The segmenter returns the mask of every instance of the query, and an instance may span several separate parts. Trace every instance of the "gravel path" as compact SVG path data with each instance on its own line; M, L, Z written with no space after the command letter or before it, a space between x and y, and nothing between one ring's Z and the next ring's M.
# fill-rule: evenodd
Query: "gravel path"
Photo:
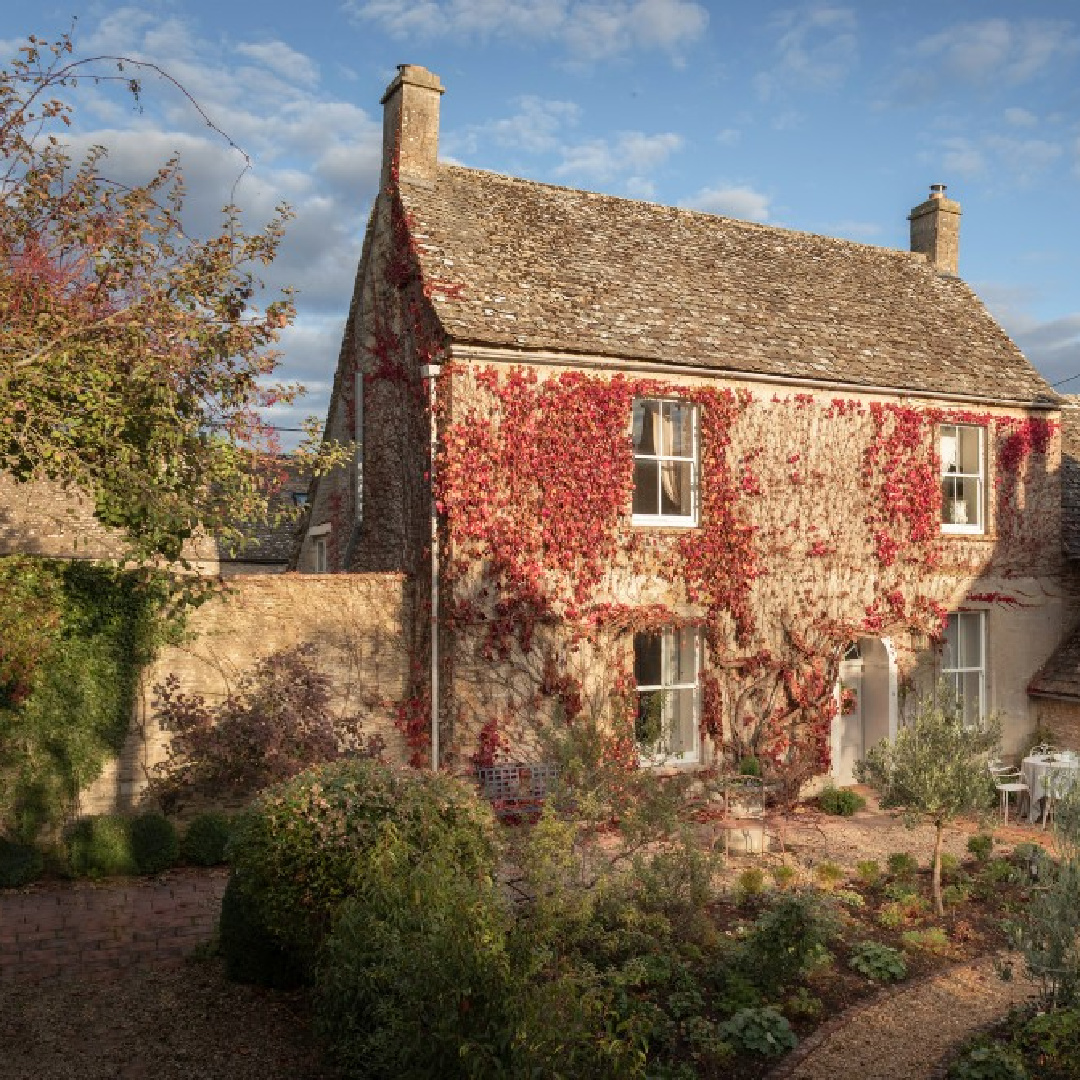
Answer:
M1014 979L1006 983L997 976L994 957L984 957L882 994L828 1022L771 1073L769 1080L836 1080L841 1077L876 1080L930 1080L938 1066L975 1032L993 1023L1012 1007L1028 1000L1037 989L1016 963Z

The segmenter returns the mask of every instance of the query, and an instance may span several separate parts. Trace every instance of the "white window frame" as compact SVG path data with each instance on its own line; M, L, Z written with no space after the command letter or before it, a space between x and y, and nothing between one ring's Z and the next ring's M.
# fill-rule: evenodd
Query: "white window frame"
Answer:
M331 531L331 523L324 523L312 527L308 530L307 538L311 543L311 555L312 573L328 573L328 567L327 561L328 555L328 537Z
M976 481L977 499L977 521L973 523L956 524L946 521L944 510L945 506L944 495L942 490L942 532L949 534L979 535L986 533L986 430L984 426L973 424L943 424L938 425L939 454L941 459L941 475L942 489L946 478L953 478ZM951 433L959 446L960 429L977 430L979 440L978 457L979 467L977 473L964 473L947 471L945 454L941 453L944 439Z
M635 701L639 702L641 694L682 690L693 690L692 728L693 740L691 748L679 754L650 754L642 744L637 744L642 765L654 766L695 765L701 763L701 735L700 731L702 647L701 634L695 627L680 628L666 628L655 633L661 638L661 680L667 670L669 651L677 641L676 635L687 633L693 636L693 651L694 663L693 680L689 682L635 686ZM670 730L669 698L665 696L663 707L662 730Z
M327 573L327 545L325 536L320 536L315 538L314 543L314 553L315 573Z
M976 622L978 635L980 666L945 667L943 653L941 668L941 678L953 688L958 705L962 705L960 689L962 676L977 673L979 694L978 711L978 722L981 727L986 715L986 676L987 660L986 611L969 611L965 612L953 612L948 615L948 622L956 621L956 630L953 636L957 644L955 660L959 666L960 621Z
M690 409L692 452L690 456L658 453L654 454L641 454L634 452L635 466L638 461L658 462L658 473L664 462L691 462L691 511L690 515L632 513L632 525L683 527L696 527L699 522L699 484L700 462L699 407L695 404L674 398L639 398L634 400L634 407L643 402L655 402L660 405L662 418L664 407L678 406ZM633 410L631 416L631 437L633 437Z

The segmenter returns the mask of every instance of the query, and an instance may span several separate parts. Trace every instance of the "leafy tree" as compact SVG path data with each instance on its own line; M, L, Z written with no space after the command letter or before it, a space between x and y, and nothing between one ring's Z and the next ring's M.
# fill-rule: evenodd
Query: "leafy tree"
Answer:
M856 767L858 778L878 790L883 808L903 808L909 825L924 822L934 825L935 837L932 872L934 906L939 917L943 912L941 881L942 842L945 828L960 814L987 811L993 804L994 793L986 769L986 754L999 743L1000 733L996 719L980 727L965 727L955 696L949 688L941 684L933 694L918 701L912 720L898 732L895 742L882 741Z
M274 259L289 212L283 205L261 231L244 232L236 205L225 206L218 231L202 240L188 235L183 226L183 182L177 158L164 162L147 182L130 188L107 178L107 150L96 146L77 164L66 149L63 132L73 121L72 90L85 80L117 81L139 100L139 76L154 72L179 89L214 131L221 133L177 82L153 64L109 56L74 59L70 37L51 43L32 37L0 77L0 345L0 466L20 481L45 478L76 486L93 497L96 517L127 535L133 558L177 560L185 540L199 530L235 539L235 523L265 517L275 479L265 465L278 448L258 409L296 396L300 387L266 384L277 363L272 346L295 315L288 291L260 307L258 271Z

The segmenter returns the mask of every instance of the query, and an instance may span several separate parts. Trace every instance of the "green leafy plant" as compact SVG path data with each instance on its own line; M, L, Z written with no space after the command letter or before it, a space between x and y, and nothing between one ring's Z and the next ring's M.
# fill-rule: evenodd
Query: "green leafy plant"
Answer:
M744 757L739 761L738 768L739 775L745 776L758 777L762 776L762 768L760 760L755 756L749 755Z
M994 844L993 835L988 833L978 833L968 838L966 849L980 864L985 863L989 860Z
M874 888L880 883L882 875L881 867L878 861L874 859L865 859L857 861L856 868L857 876L862 884L869 888Z
M1030 1080L1028 1073L1016 1052L1006 1047L994 1045L979 1046L969 1050L953 1063L947 1074L948 1080Z
M130 826L129 819L116 815L101 815L81 818L68 830L65 844L68 864L72 872L79 876L99 877L135 874L138 868L131 850Z
M1034 1015L1026 1021L1014 1041L1027 1062L1037 1064L1038 1072L1032 1074L1040 1080L1071 1080L1080 1075L1080 1010L1073 1006Z
M786 889L791 887L794 883L797 877L797 872L795 868L787 864L782 864L772 867L771 872L774 882L779 889Z
M175 865L179 857L180 847L176 826L161 814L147 813L131 818L128 824L131 855L138 872L144 874L158 873Z
M790 984L818 962L828 943L838 931L838 923L833 912L815 891L806 890L798 892L787 892L776 895L747 931L742 943L741 971L768 995Z
M971 899L973 892L973 885L966 883L954 883L944 887L943 892L943 901L947 904L952 905L964 903Z
M818 804L824 813L834 815L848 817L865 808L866 804L866 799L858 793L852 790L830 786L825 788L818 797Z
M945 930L941 927L934 926L921 929L905 931L902 935L902 940L904 947L913 950L938 955L947 955L954 951L954 947Z
M281 947L310 964L331 926L341 902L363 884L369 855L383 831L395 831L417 856L437 844L447 858L449 849L455 851L463 873L486 873L494 859L492 814L473 787L445 774L429 774L396 769L371 759L354 759L313 768L259 795L248 810L236 818L229 854L238 889L246 895L253 921ZM223 927L220 944L226 957L243 943L233 943Z
M889 854L887 858L887 866L890 876L899 879L908 879L914 877L918 870L918 863L914 856L907 852L895 852Z
M723 1038L742 1051L767 1057L779 1056L793 1049L798 1041L786 1018L775 1007L766 1006L741 1010L719 1027Z
M225 863L228 843L232 832L232 821L229 815L218 812L209 811L195 815L187 825L181 843L181 857L184 862L197 866L215 866Z
M765 888L765 875L763 870L755 867L742 870L738 875L734 886L737 903L744 904L761 895Z
M829 890L836 888L846 877L846 872L842 867L832 861L826 861L817 864L814 868L815 879L822 888Z
M17 888L30 883L40 877L44 866L43 854L36 845L12 841L0 836L0 888Z
M907 967L902 954L894 948L872 940L866 940L853 945L849 957L849 963L852 968L873 981L882 983L903 980L907 974Z

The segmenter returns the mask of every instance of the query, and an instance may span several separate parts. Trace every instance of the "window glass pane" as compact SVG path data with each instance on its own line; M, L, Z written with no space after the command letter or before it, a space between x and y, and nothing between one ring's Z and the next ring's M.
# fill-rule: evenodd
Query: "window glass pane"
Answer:
M696 682L696 657L697 635L693 628L685 628L669 633L666 637L664 685L669 686Z
M957 666L957 635L958 631L956 615L948 615L943 646L942 667L944 671L954 670Z
M689 754L694 750L695 720L695 691L691 689L672 690L667 693L665 725L668 752L673 755Z
M635 400L633 408L633 433L635 454L656 455L659 449L657 442L656 435L659 424L659 402L652 400Z
M966 726L977 726L981 719L981 673L977 672L962 673L958 679L960 704L963 721Z
M635 739L648 754L654 755L659 752L663 729L664 693L660 691L651 691L638 694L638 708L635 724Z
M674 462L666 461L661 464L661 513L666 515L687 516L692 515L692 462Z
M636 460L634 474L634 489L632 509L634 514L657 514L659 510L659 465L658 461Z
M635 682L639 686L658 686L662 684L662 637L657 634L636 633L634 637Z
M959 460L956 431L955 427L943 425L941 429L940 440L940 446L941 468L943 473L956 472Z
M945 524L966 525L978 525L980 521L980 491L981 481L975 478L962 478L958 476L944 477L942 482L943 502L942 516Z
M665 402L663 406L663 416L661 450L664 455L691 457L693 453L693 406L685 403Z
M959 451L958 471L967 474L980 475L982 471L981 465L980 442L980 428L972 426L962 426L957 428Z
M958 619L959 668L982 668L981 620L978 615L960 615Z

